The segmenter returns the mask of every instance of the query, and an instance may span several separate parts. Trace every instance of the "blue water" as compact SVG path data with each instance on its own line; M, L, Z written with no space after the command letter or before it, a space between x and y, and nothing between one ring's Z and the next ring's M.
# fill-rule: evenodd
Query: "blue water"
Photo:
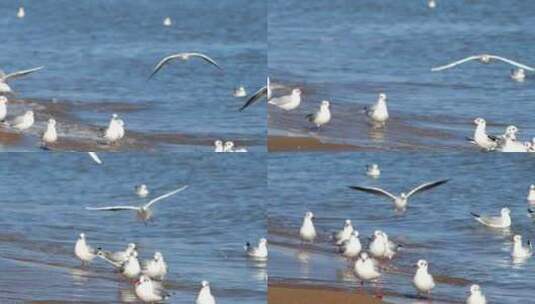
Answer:
M109 0L83 1L49 0L23 1L27 16L23 19L15 18L20 1L1 1L0 6L0 34L2 41L0 68L8 72L43 65L47 67L23 80L14 80L11 85L21 98L67 101L81 101L85 104L95 103L94 107L73 112L82 122L104 126L114 110L103 107L101 102L143 106L143 111L115 111L124 118L127 130L149 133L215 134L232 139L251 138L262 140L265 136L265 109L261 106L252 107L242 114L237 111L245 100L231 96L234 87L242 83L251 94L266 82L266 2L238 0L216 1L151 1L145 0L129 2ZM199 62L178 62L165 68L151 81L146 81L152 69L161 58L170 54L185 51L205 52L223 66L225 73ZM172 27L165 27L161 24L166 16L170 16L174 23Z
M394 153L306 154L282 154L271 156L268 163L270 199L268 203L269 222L268 226L271 255L269 266L270 280L302 281L354 289L360 284L345 261L336 255L334 246L328 240L329 234L342 228L345 219L351 219L360 234L361 243L367 244L367 239L377 228L387 232L391 238L405 246L387 267L381 283L387 292L386 300L392 303L414 303L416 294L412 282L417 259L428 259L430 271L439 282L433 292L433 303L459 303L465 300L471 282L480 284L490 303L530 303L535 276L533 270L535 260L531 258L523 264L514 264L510 256L513 234L522 234L525 240L532 239L535 232L533 220L527 216L527 190L534 181L535 158L525 155L509 155L487 154L476 157L468 153L450 155ZM348 185L378 186L395 193L406 191L424 182L451 177L450 182L432 190L411 197L408 210L404 215L397 215L390 201L373 195L348 189ZM510 231L502 232L485 228L470 217L470 212L496 214L505 206L510 207L513 224ZM319 238L313 247L301 247L298 232L304 213L309 210L315 213ZM365 176L365 165L373 162L378 163L382 170L380 178L375 180ZM437 278L449 278L442 282ZM368 293L373 289L368 285Z
M244 256L243 247L245 241L256 241L265 235L265 221L266 161L260 155L234 155L156 154L102 153L103 166L95 165L86 153L0 153L4 181L0 185L2 215L0 219L0 303L17 303L42 300L57 303L75 302L94 303L136 303L132 286L102 260L96 259L89 267L81 267L73 252L74 244L80 232L85 232L89 244L111 250L121 249L129 242L137 243L141 259L149 259L157 249L162 252L169 266L169 273L163 286L174 295L167 303L193 303L202 280L209 280L218 303L265 303L266 291L266 264L252 262ZM112 203L124 204L142 202L132 191L135 184L146 183L151 191L150 198L188 184L188 189L155 205L153 221L146 226L131 213L104 213L85 211L84 206L100 206Z
M271 107L270 111L275 117L269 121L270 132L288 134L311 134L304 115L317 108L322 99L331 100L333 116L331 124L318 133L328 141L340 141L358 145L400 150L412 146L430 147L435 150L443 148L465 148L475 150L463 139L473 134L475 117L485 117L493 133L502 133L506 125L517 125L523 133L522 139L527 140L535 135L535 123L533 119L535 91L533 74L529 72L525 83L514 82L509 77L511 66L502 62L487 65L471 62L443 72L432 73L429 69L476 54L489 53L509 58L531 66L535 66L535 45L529 42L535 39L533 12L535 5L528 1L439 1L436 10L428 9L426 1L367 0L357 1L334 0L288 1L269 1L268 62L270 77L278 83L304 88L303 103L300 108L290 113L283 113ZM379 140L369 133L364 116L359 110L375 101L379 92L386 92L392 121ZM420 129L430 129L427 134ZM449 135L444 138L442 131Z

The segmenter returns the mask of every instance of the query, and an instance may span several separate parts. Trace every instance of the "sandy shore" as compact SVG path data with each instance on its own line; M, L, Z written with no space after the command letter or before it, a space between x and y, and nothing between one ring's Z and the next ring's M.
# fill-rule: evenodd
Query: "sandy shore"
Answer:
M369 151L374 150L369 148L365 148L347 144L329 143L325 143L316 138L310 137L297 137L275 136L268 136L268 151L273 152L303 151Z
M387 304L387 303L378 298L368 294L353 292L348 290L312 285L288 283L270 283L268 287L268 303L271 304L352 304Z

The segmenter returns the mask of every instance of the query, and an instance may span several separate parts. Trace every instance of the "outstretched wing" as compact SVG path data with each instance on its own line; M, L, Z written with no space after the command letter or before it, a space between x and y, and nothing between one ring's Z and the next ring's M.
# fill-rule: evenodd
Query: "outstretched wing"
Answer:
M267 96L267 92L268 92L267 86L265 86L260 89L252 96L248 99L246 103L239 109L240 112L265 96Z
M186 53L179 53L171 55L170 55L166 57L159 61L153 70L153 71L149 77L149 80L157 73L167 64L171 61L172 61L178 58L182 58L185 54Z
M147 203L144 207L145 209L150 207L153 204L161 200L171 196L188 188L189 186L187 185L170 192L169 192L158 197L153 199Z
M425 191L433 188L446 183L450 180L449 179L445 179L443 180L435 181L422 184L415 188L410 191L407 195L407 197L409 197L414 194L418 192Z
M102 164L102 162L96 153L97 152L88 152L88 153L93 160L98 164Z
M360 191L367 192L372 194L386 196L394 200L398 199L396 197L396 196L380 188L376 187L371 187L353 186L349 186L349 188Z
M213 65L220 70L223 71L223 68L217 64L215 60L214 60L208 56L204 54L200 53L189 53L187 54L191 57L197 57L202 59L208 63Z
M42 69L45 66L41 66L39 67L38 67L26 70L19 71L5 75L3 78L4 81L11 79L19 78L25 76L34 72Z
M443 66L436 67L431 69L431 71L435 72L436 71L440 71L451 68L453 67L472 60L480 59L481 55L474 55L476 56L471 56L454 62Z
M140 210L140 208L135 206L111 206L107 207L88 207L84 208L87 210L96 211L113 211L132 210L136 210L136 211Z
M535 69L533 68L517 62L503 57L493 55L489 55L489 57L505 62L518 67L521 68L531 71L535 71Z

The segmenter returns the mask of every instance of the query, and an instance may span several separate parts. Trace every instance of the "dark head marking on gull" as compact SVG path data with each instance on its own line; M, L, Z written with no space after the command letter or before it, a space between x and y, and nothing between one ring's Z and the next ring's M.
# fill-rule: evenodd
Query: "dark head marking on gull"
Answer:
M220 70L223 71L223 69L217 64L215 60L212 59L206 55L199 53L192 52L190 53L179 53L168 56L162 59L155 67L153 71L149 77L149 80L152 79L155 74L159 71L166 65L171 62L175 60L179 60L186 61L190 59L191 58L199 58L210 64L214 66Z

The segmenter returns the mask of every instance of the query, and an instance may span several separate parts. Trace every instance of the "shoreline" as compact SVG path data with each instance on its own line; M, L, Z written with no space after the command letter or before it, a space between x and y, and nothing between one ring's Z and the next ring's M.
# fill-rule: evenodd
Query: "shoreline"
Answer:
M330 143L323 142L319 139L313 137L301 136L294 137L286 136L278 136L268 135L267 142L267 150L270 152L287 152L310 151L358 151L362 152L365 151L372 151L377 150L372 148L366 148L348 144Z

